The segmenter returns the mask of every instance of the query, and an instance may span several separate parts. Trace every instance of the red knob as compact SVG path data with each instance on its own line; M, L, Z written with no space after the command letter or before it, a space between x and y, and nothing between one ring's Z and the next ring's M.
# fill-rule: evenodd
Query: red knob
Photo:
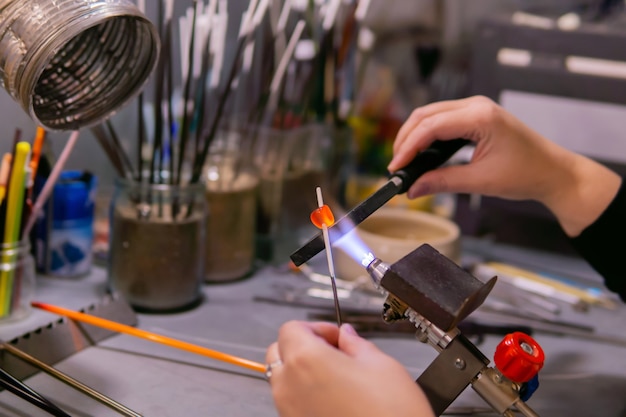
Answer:
M506 335L496 348L494 356L494 361L497 368L504 376L517 383L527 382L535 376L543 366L545 358L544 352L537 342L531 337L519 331Z

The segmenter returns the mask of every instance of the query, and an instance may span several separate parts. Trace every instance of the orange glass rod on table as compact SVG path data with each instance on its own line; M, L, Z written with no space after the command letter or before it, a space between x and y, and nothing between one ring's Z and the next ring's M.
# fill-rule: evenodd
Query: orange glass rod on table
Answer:
M109 330L115 332L126 334L186 351L256 371L262 373L266 371L265 365L249 360L214 350L179 340L130 326L120 323L84 313L49 304L32 301L32 306L52 313L67 317L73 320L81 322Z

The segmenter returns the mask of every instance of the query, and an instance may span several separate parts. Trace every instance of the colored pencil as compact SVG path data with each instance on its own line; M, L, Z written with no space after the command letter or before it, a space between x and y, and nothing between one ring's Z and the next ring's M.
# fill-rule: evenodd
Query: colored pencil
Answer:
M17 244L19 237L26 182L27 178L27 165L31 147L28 142L18 142L15 148L7 196L3 243L6 245ZM13 269L10 268L5 270L0 271L0 311L3 316L7 316L10 312L10 308L12 304L13 283L14 273ZM4 253L2 257L2 264L11 264L15 259L15 254Z
M42 151L43 145L46 135L45 129L41 127L37 127L36 134L35 138L33 142L31 159L29 164L30 170L31 181L34 182Z
M8 182L12 159L13 155L9 152L4 154L0 167L0 203L1 205L6 194L7 184Z

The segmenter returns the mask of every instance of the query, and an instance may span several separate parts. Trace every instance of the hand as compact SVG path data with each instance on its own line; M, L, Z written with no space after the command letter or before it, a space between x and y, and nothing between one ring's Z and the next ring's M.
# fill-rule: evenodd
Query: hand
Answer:
M331 323L311 323L291 321L280 328L278 340L267 349L266 359L269 364L281 358L283 365L274 368L270 380L275 403L281 417L326 417L331 416L354 417L378 417L391 414L396 417L410 416L431 417L433 413L423 392L401 364L378 349L374 344L359 337L350 325L342 325L341 330Z
M528 199L536 200L547 206L555 215L568 235L576 236L602 213L614 197L621 183L621 179L616 173L588 158L570 151L550 141L531 129L487 97L477 96L465 99L433 103L416 109L400 129L394 144L394 157L387 168L392 172L408 164L420 150L426 149L434 140L447 140L457 138L465 138L476 142L476 147L471 161L468 165L443 167L426 173L413 184L407 194L411 198L427 194L442 192L475 193L517 200Z

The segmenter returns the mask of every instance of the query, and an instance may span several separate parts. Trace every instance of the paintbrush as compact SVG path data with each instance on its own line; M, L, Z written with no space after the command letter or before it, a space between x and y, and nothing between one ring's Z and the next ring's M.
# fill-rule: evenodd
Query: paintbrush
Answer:
M125 176L131 180L135 176L134 169L130 160L124 149L121 144L119 137L109 118L105 123L107 129L110 136L111 141L113 145L113 149L117 152L124 168Z
M156 81L153 106L154 116L154 134L152 154L150 165L150 173L149 182L152 183L156 181L160 182L161 166L163 151L163 128L164 120L162 108L164 93L163 79L170 65L170 42L168 38L171 32L167 29L168 27L167 20L171 19L171 1L168 0L166 10L164 9L162 1L158 1L158 21L160 37L163 39L163 44L162 49L156 69L155 81ZM157 157L160 159L157 166ZM155 180L155 173L157 177Z
M175 177L175 183L180 184L183 163L187 141L189 135L190 113L191 113L187 107L188 106L191 90L194 65L195 49L195 37L198 5L196 0L193 0L193 11L190 34L188 54L188 60L187 71L184 84L183 101L183 116L180 134L181 134L178 152L178 158L177 171ZM174 156L172 155L172 161Z
M239 64L244 47L250 34L254 29L252 1L250 7L245 16L246 22L242 25L242 29L237 44L226 82L219 97L213 118L208 131L205 136L204 131L198 130L197 134L204 138L204 142L201 151L195 155L192 170L191 182L194 183L199 181L203 166L206 160L210 146L213 140L225 108L226 102L231 91L231 86L240 66Z
M121 177L127 177L121 160L119 154L115 150L113 146L110 142L109 138L105 129L103 125L96 125L91 128L91 131L106 154L109 160L113 166L117 174Z
M37 219L41 210L54 189L54 186L78 139L79 135L79 131L74 131L71 134L62 152L54 166L35 202L26 224L22 232L22 236L28 236Z

